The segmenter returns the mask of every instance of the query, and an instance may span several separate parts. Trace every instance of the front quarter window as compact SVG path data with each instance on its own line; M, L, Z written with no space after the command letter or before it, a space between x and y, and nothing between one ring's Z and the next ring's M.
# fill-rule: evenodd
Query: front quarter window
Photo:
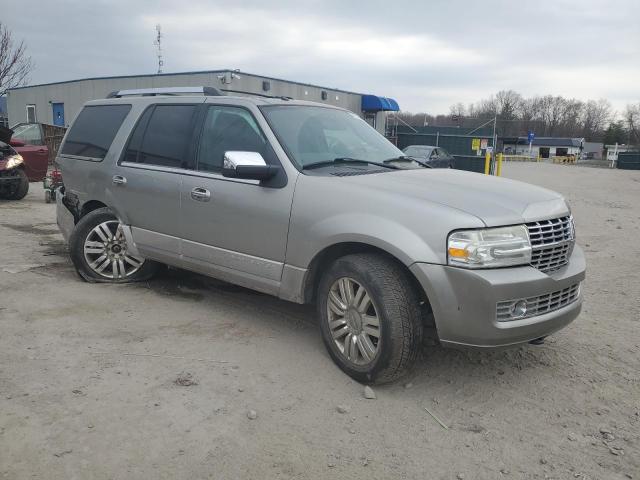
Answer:
M313 163L331 160L337 158L347 157L375 162L381 162L404 154L363 120L353 113L333 108L296 105L274 105L261 107L274 132L291 158L300 168Z

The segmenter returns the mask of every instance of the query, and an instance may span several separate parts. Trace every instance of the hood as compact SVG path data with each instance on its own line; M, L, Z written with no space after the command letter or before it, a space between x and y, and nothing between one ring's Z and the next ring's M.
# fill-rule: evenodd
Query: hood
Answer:
M570 212L562 195L553 191L522 182L476 173L447 169L415 169L376 174L341 177L341 181L350 182L359 186L392 193L415 199L419 199L460 210L479 218L487 226L497 226L515 224L566 215Z
M2 126L0 126L0 142L5 142L3 143L9 144L14 131L6 127Z

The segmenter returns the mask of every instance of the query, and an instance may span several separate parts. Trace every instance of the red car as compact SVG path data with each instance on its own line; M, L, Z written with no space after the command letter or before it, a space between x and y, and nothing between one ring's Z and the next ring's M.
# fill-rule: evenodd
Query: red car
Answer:
M13 131L10 144L24 159L25 172L30 182L39 182L43 180L47 173L49 158L49 151L44 139L44 135L42 125L37 123L30 124L24 123L12 127Z
M48 148L44 143L41 126L37 124L23 124L17 126L15 131L4 127L0 127L0 199L17 200L24 198L28 192L29 186L29 181L42 181L46 176L48 165ZM15 137L16 131L21 136Z

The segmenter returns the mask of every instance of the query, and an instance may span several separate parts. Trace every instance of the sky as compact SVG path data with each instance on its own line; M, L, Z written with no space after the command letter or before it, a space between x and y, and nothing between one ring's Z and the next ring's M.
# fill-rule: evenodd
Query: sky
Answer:
M552 94L585 100L607 98L619 112L629 103L640 103L640 0L484 0L360 1L350 0L228 1L56 0L28 2L30 14L22 8L2 8L2 21L18 39L23 39L35 64L29 83L36 84L98 76L147 74L157 72L154 41L156 24L162 24L165 72L231 69L364 93L371 93L396 99L404 111L448 114L451 104L475 102L501 90L512 89L526 96Z

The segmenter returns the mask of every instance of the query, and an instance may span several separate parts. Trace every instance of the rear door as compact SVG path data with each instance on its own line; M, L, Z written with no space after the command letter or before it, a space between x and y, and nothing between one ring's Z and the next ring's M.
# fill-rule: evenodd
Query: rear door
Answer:
M140 117L125 147L119 162L113 172L111 189L114 205L120 217L131 227L136 247L146 257L173 263L179 255L182 224L180 216L180 193L183 175L192 168L198 107L197 103L165 103L149 106Z
M188 267L238 284L276 295L280 283L285 256L288 227L294 187L294 182L287 183L285 174L265 184L252 180L232 179L221 176L223 159L225 151L250 151L260 153L268 164L279 164L279 160L264 134L258 121L259 113L240 106L220 105L207 105L197 151L196 171L184 176L181 190L183 237L182 248L184 261Z

